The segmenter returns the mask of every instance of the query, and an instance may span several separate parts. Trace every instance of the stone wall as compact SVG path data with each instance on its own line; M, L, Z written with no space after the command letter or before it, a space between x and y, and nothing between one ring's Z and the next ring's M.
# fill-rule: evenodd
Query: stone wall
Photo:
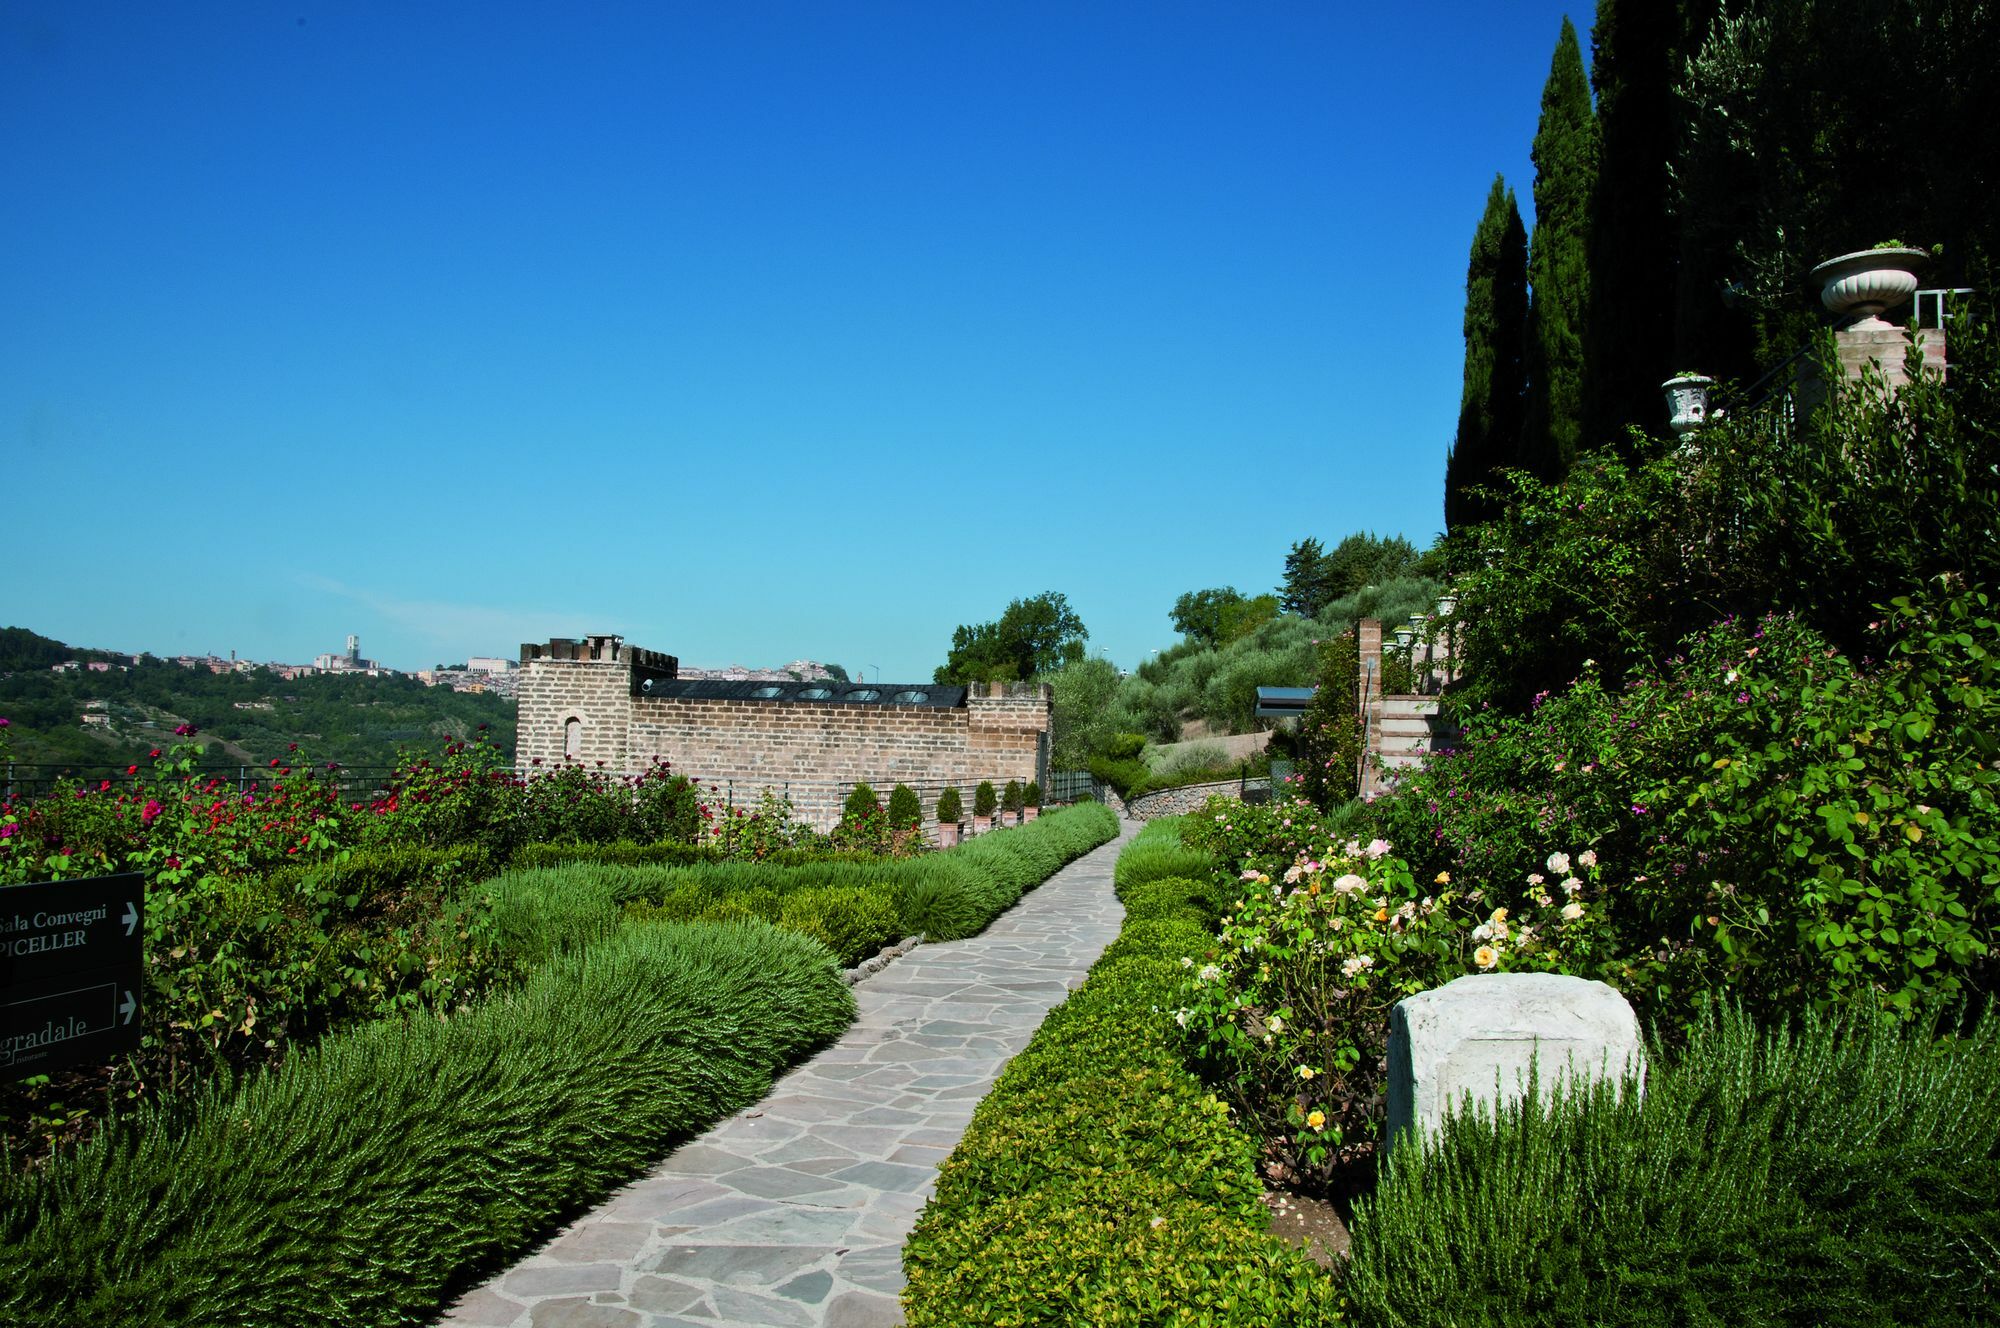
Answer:
M700 780L739 805L754 803L763 787L789 794L800 817L829 825L852 784L866 781L884 798L899 781L917 790L929 819L938 793L947 785L960 788L969 816L974 789L981 780L1027 782L1045 777L1051 694L1044 685L975 684L960 707L633 695L635 675L672 678L678 666L672 657L623 645L614 637L591 637L586 642L523 646L517 766L523 774L564 763L571 724L576 725L573 758L622 773L640 772L663 758L678 772Z
M1144 794L1130 803L1126 813L1131 819L1148 820L1189 813L1202 807L1211 796L1239 797L1242 785L1240 780L1232 778L1227 780L1187 786Z

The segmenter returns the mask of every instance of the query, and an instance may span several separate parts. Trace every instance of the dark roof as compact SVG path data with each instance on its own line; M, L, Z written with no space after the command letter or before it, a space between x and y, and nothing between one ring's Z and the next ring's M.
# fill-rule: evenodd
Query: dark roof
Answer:
M1258 687L1256 691L1257 703L1254 714L1258 717L1287 717L1302 714L1317 690L1313 688Z
M914 705L932 708L960 708L966 703L966 686L913 683L844 683L828 679L809 682L736 681L732 680L634 678L634 695L670 699L701 699L810 704Z

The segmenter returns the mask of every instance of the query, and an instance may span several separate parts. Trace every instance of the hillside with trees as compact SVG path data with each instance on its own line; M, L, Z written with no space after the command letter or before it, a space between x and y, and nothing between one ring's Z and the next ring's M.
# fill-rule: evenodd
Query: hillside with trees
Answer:
M82 773L141 761L184 723L198 727L209 762L263 765L293 756L292 744L311 759L358 767L392 766L400 748L435 749L442 741L467 737L481 728L510 760L514 745L515 704L496 695L429 687L412 677L318 674L287 680L266 669L219 674L150 658L128 665L55 671L55 663L123 658L69 647L18 627L0 633L0 717L6 717L12 758L18 763L67 765ZM86 724L86 713L105 717Z

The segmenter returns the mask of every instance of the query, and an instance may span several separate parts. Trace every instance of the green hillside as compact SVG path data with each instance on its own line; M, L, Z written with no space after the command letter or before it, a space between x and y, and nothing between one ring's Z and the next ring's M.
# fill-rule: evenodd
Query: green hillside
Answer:
M195 724L213 762L265 765L272 759L293 760L292 743L309 759L360 767L392 765L400 748L434 749L447 739L468 737L486 724L490 739L511 758L515 732L515 705L509 698L425 686L412 677L314 675L287 680L266 669L220 675L156 660L100 671L54 671L51 665L70 659L114 659L104 652L79 651L21 628L0 629L0 716L8 719L7 740L15 763L54 763L76 767L79 773L141 760L171 739L177 725ZM84 721L93 712L106 716L102 723Z

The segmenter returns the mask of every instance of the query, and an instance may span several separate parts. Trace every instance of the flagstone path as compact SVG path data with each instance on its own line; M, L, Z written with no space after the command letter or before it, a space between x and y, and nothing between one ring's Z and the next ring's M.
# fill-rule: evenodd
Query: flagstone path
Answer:
M1140 827L1127 821L1119 838L1068 865L973 939L920 947L855 985L859 1016L837 1043L781 1078L763 1101L721 1122L504 1274L467 1294L441 1322L465 1328L870 1328L901 1323L902 1247L935 1183L938 1166L962 1137L977 1103L1054 1006L1076 987L1121 926L1123 910L1112 894L1112 868L1118 851Z

